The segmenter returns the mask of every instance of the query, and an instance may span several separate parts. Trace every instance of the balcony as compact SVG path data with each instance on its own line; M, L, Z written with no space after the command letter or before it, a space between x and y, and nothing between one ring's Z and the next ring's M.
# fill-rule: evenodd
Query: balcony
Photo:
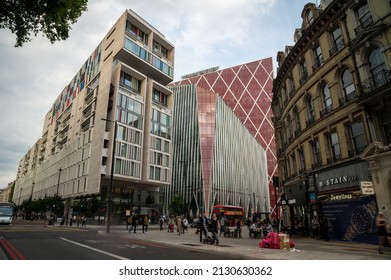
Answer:
M317 57L316 60L315 64L312 66L313 70L314 71L316 71L319 67L320 69L320 67L323 63L323 58L321 57Z
M306 122L306 126L309 127L313 125L315 121L315 116L311 116Z
M327 107L320 111L320 114L321 118L329 114L333 111L333 106L332 104L328 106Z
M381 71L375 76L367 79L362 82L360 86L360 93L366 95L366 94L370 94L376 90L390 83L391 81L391 71L385 69Z
M307 79L308 77L308 72L306 71L305 70L302 74L302 75L299 81L300 83L301 86Z
M341 154L337 154L339 155L335 155L327 159L327 163L330 164L340 161L342 159Z
M357 98L357 94L355 90L353 91L339 99L340 106L343 106L349 103L355 99Z
M322 167L322 162L320 161L316 161L318 162L314 162L311 166L312 166L312 169L316 169Z
M334 56L337 52L343 48L344 46L345 45L343 40L341 40L339 41L334 43L334 45L329 51L330 57Z

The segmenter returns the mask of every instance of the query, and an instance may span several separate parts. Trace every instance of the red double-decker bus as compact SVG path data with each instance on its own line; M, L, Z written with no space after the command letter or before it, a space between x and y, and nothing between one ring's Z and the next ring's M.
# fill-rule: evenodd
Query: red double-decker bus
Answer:
M244 208L239 206L225 205L217 205L213 206L212 214L216 214L219 217L223 217L232 224L236 219L243 219L244 217Z

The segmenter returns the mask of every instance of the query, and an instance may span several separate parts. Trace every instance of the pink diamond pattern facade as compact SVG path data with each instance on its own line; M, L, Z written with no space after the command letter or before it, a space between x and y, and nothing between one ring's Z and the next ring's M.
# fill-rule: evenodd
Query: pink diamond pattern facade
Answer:
M172 83L172 85L189 84L193 84L206 90L214 91L221 96L224 100L232 109L236 115L267 152L268 170L269 192L273 194L274 192L272 177L277 175L276 149L272 119L271 103L272 99L273 75L273 69L272 58L267 58L224 69L188 78L177 82ZM271 197L271 208L275 208L274 194Z

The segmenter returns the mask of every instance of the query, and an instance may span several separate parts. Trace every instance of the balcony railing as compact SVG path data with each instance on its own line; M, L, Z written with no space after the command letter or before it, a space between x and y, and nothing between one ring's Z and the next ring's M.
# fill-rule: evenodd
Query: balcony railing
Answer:
M341 154L339 154L334 156L333 156L327 159L328 164L331 164L341 160L342 156L341 158Z
M312 167L312 169L314 169L322 167L322 163L319 159L319 161L315 162L311 165Z
M385 69L380 72L374 77L369 78L363 81L360 86L360 90L361 94L369 94L376 90L377 89L391 82L391 71Z
M333 111L333 106L332 104L328 106L327 107L320 111L320 116L323 117L329 114Z
M340 105L340 106L344 106L344 105L349 103L353 100L356 99L357 95L356 91L355 90L353 91L339 99Z
M313 125L315 121L315 116L311 116L306 122L306 126L309 127Z
M313 70L314 71L320 67L323 63L323 58L321 57L317 57L316 60L315 64L312 66Z
M333 47L329 50L330 57L331 57L337 53L338 51L344 47L344 42L345 41L341 40L337 42L335 42Z
M302 75L299 81L300 83L301 86L307 79L308 77L308 72L306 71L305 70L302 74Z

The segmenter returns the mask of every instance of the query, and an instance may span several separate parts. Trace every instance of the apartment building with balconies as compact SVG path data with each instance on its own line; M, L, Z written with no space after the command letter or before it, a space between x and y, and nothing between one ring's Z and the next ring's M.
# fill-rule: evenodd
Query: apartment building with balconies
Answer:
M18 169L14 197L20 197L20 201L59 194L66 202L66 212L72 212L72 205L77 200L97 197L103 202L107 199L111 179L113 179L112 198L115 210L113 213L125 213L124 209L141 208L147 204L149 208L162 207L162 202L157 192L159 186L171 184L171 155L172 93L166 85L173 80L174 68L174 47L165 36L133 11L126 10L81 67L71 81L55 99L52 107L48 110L43 125L42 136L21 160Z

